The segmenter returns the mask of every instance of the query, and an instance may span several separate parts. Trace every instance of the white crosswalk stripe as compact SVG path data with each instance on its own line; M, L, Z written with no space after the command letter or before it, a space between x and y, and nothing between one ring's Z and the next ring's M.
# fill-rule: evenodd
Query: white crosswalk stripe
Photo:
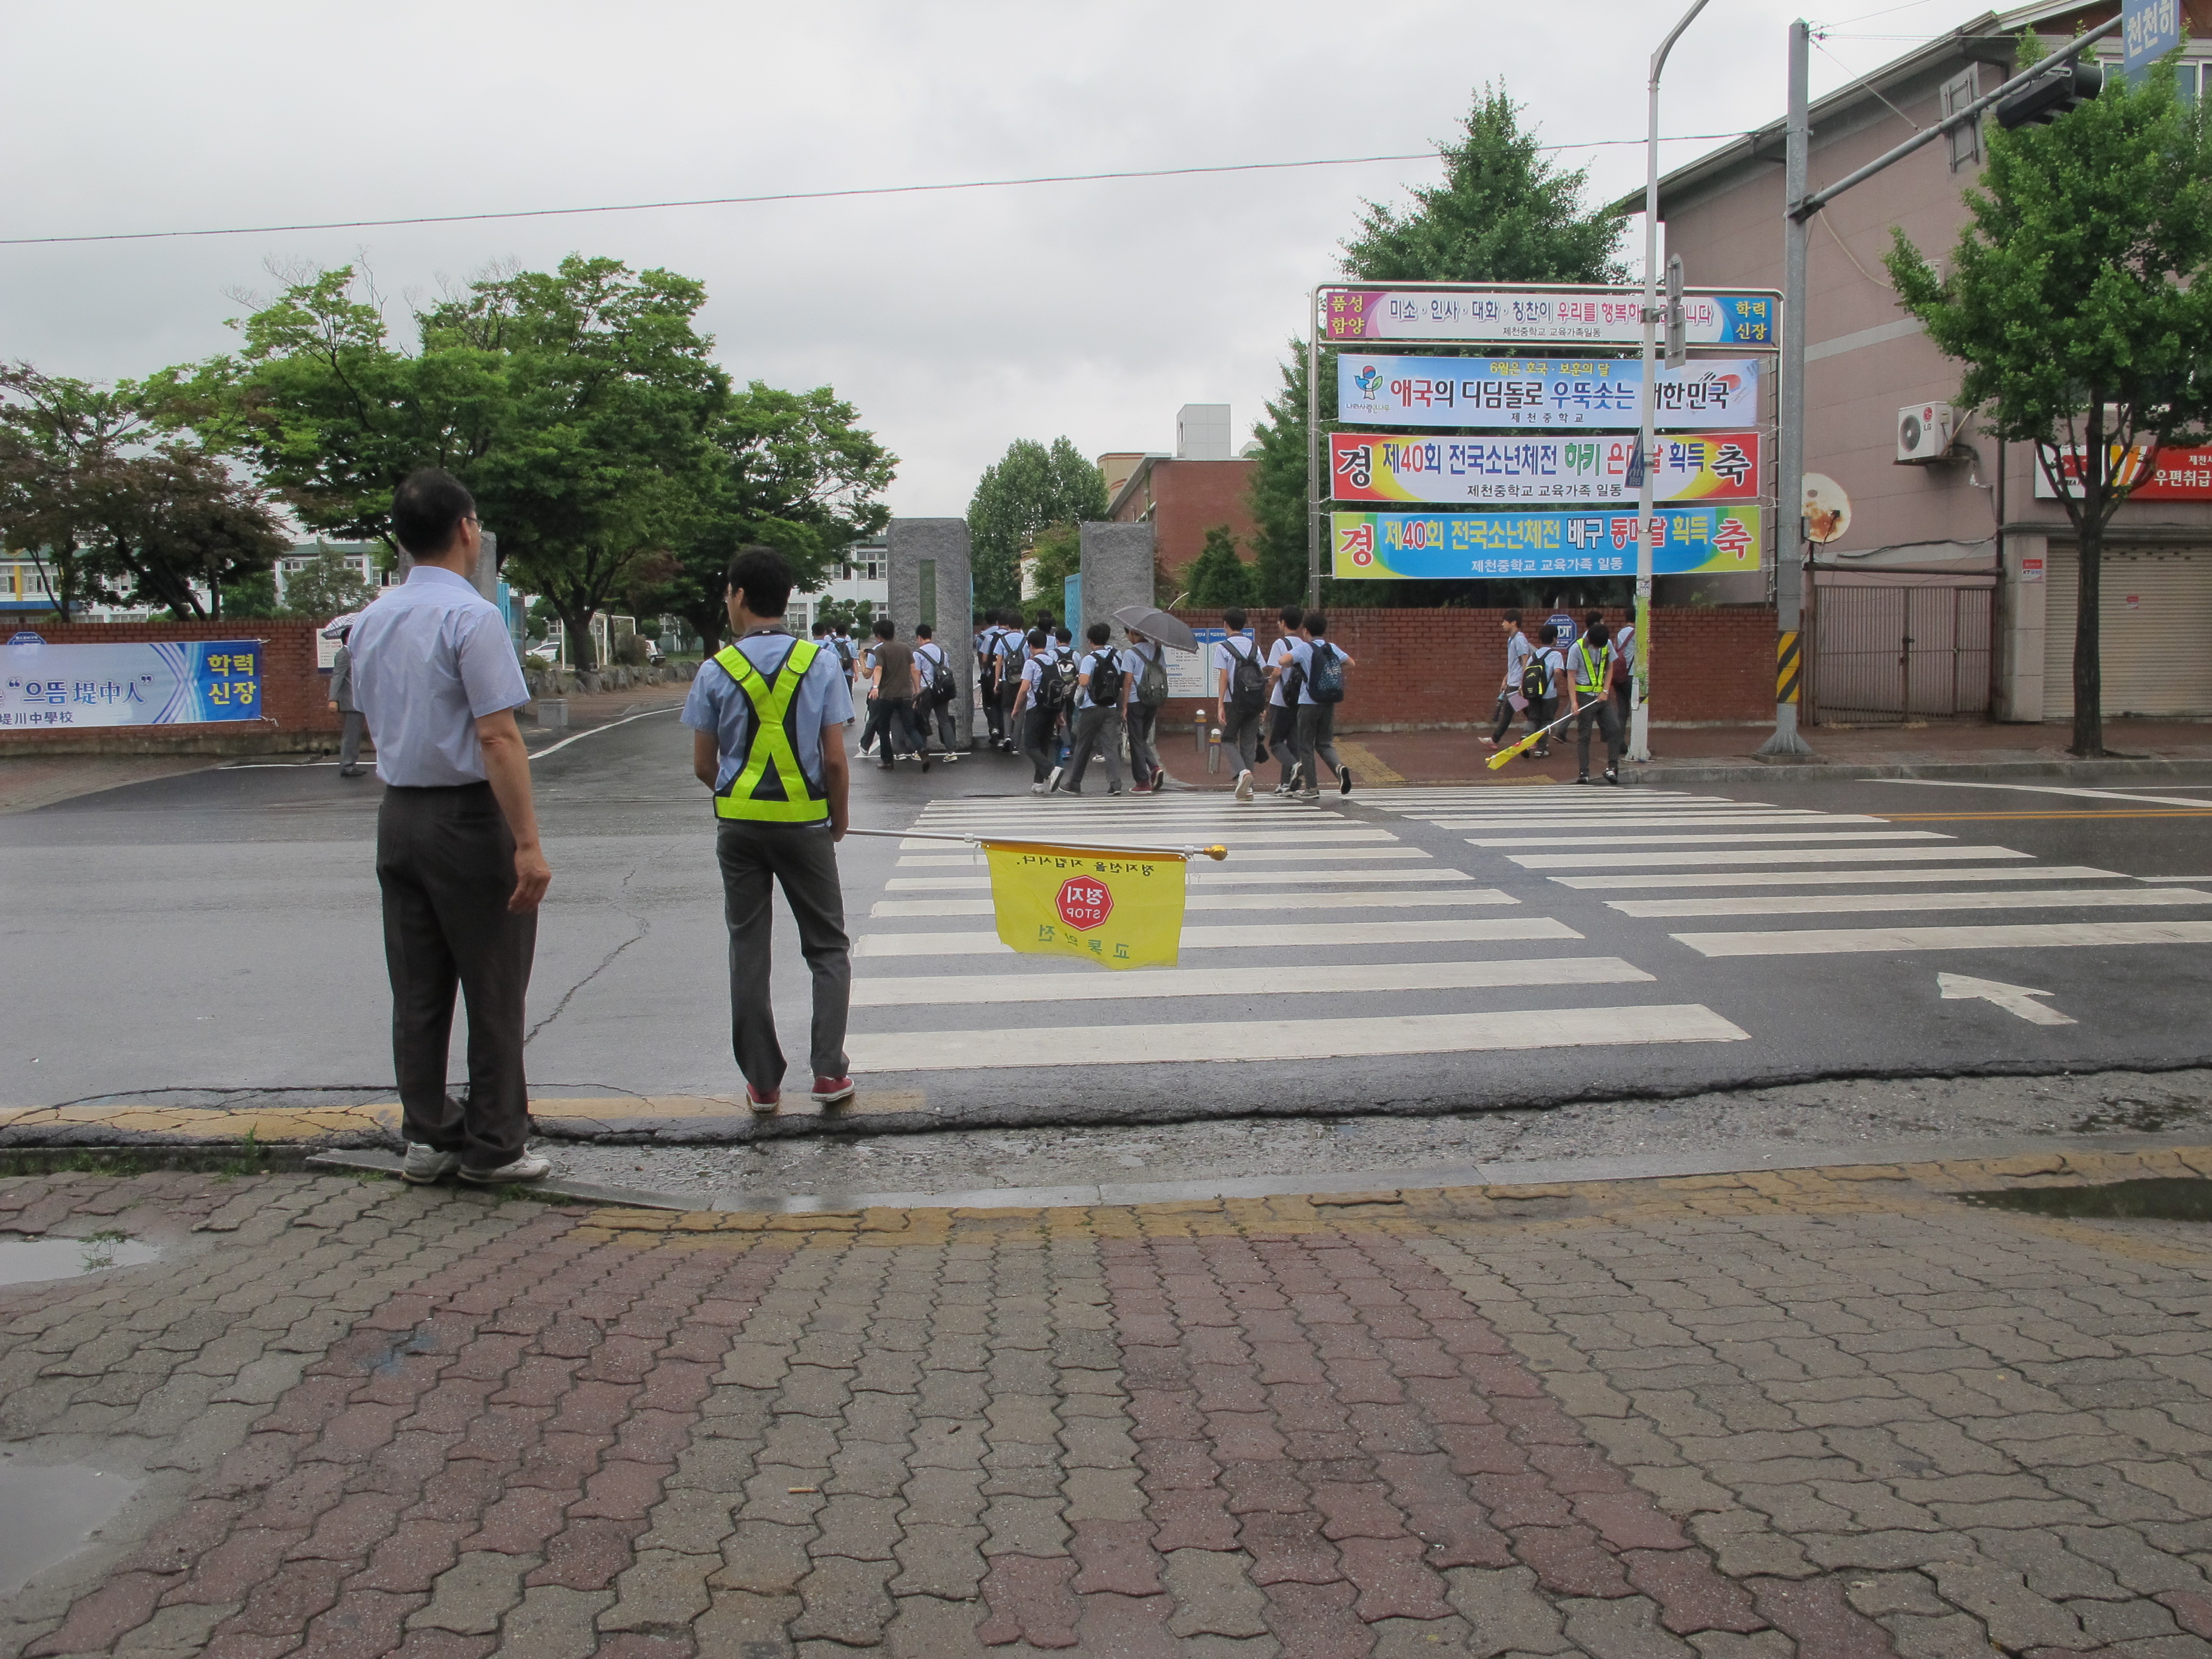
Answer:
M1463 871L1438 867L1413 870L1395 869L1345 871L1294 869L1255 871L1234 868L1193 868L1187 876L1187 885L1192 889L1221 885L1265 886L1391 884L1468 879ZM892 877L886 884L888 890L896 891L989 889L992 878L988 875Z
M2112 945L2212 943L2212 921L2093 922L1850 929L1787 929L1733 933L1684 933L1673 935L1678 941L1709 957L1731 957Z
M2028 867L1850 870L1744 870L1691 873L1660 872L1633 875L1551 878L1558 884L1583 890L1729 886L1819 885L1881 883L2025 882L2098 879L2128 880L2119 873L2087 866Z
M1814 914L1888 910L2123 908L2212 904L2212 893L2185 889L2048 889L2022 891L1954 891L1883 894L1812 894L1743 896L1674 900L1608 901L1610 907L1632 917L1660 917Z
M1294 901L1298 910L1336 909L1443 908L1481 905L1517 905L1519 901L1497 889L1470 884L1411 890L1299 894ZM988 898L879 901L871 908L872 917L910 916L988 915L994 913L994 901ZM1286 906L1285 896L1273 893L1192 893L1186 897L1187 911L1220 910L1280 911Z
M1614 836L1588 835L1467 838L1472 846L1490 848L1599 845L1613 846L1727 846L1754 844L1953 839L1938 832L1918 830L1808 830L1784 832L1757 832L1747 834L1711 833Z
M952 1002L1012 1003L1042 1001L1145 1000L1158 997L1340 995L1359 992L1440 990L1649 982L1654 976L1615 957L1567 957L1475 961L1339 964L1327 978L1285 976L1278 967L1153 969L1139 973L1099 972L1074 966L1058 971L904 977L860 976L854 983L854 1006L939 1006Z
M1934 860L1985 860L2025 859L2032 855L1999 846L1954 847L1827 847L1701 852L1628 852L1591 854L1510 855L1510 862L1529 870L1591 870L1632 866L1681 867L1724 864L1731 866Z
M1548 916L1459 921L1403 921L1329 924L1325 937L1329 947L1413 943L1449 943L1579 939L1583 935ZM854 940L854 957L909 956L1013 954L991 931L867 933ZM1233 949L1311 950L1322 936L1315 927L1303 923L1184 927L1182 941L1184 951Z

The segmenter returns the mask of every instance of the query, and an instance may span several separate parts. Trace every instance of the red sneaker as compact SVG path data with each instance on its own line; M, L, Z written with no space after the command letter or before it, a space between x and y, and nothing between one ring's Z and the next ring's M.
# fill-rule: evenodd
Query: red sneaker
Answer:
M759 1091L748 1083L746 1091L749 1104L755 1113L763 1115L774 1114L779 1109L780 1090Z
M855 1093L855 1086L849 1075L833 1079L817 1077L812 1084L811 1098L817 1104L826 1107L842 1103L850 1100Z

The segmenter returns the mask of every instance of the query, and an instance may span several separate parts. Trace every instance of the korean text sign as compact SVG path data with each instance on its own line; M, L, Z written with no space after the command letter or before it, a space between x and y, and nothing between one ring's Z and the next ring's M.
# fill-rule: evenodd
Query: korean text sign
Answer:
M1349 423L1480 429L1548 428L1631 429L1638 424L1641 365L1638 359L1429 357L1346 354L1338 362L1338 419ZM1759 369L1753 360L1709 360L1660 370L1656 384L1656 419L1659 430L1713 430L1753 426L1759 420Z
M59 644L30 641L0 646L0 730L216 723L259 720L262 716L262 651L257 641L192 641Z
M1594 294L1540 294L1509 289L1443 291L1330 288L1321 292L1324 341L1340 343L1422 339L1477 343L1509 343L1632 344L1642 342L1641 290L1624 289ZM1686 343L1694 345L1775 346L1778 338L1778 296L1769 293L1725 295L1685 295Z
M1331 515L1331 544L1336 579L1517 577L1634 575L1637 568L1637 514L1629 512L1335 513ZM1662 574L1758 571L1762 566L1762 510L1756 507L1663 507L1652 519L1654 570Z
M1331 495L1339 501L1475 503L1603 502L1636 500L1629 467L1637 447L1634 436L1516 434L1484 437L1389 437L1358 431L1331 434ZM1661 501L1751 501L1760 494L1760 435L1749 431L1662 438L1655 441L1655 499Z
M1115 969L1173 964L1177 961L1185 904L1185 860L1177 854L1137 854L1104 849L985 841L999 939L1022 953L1075 956Z

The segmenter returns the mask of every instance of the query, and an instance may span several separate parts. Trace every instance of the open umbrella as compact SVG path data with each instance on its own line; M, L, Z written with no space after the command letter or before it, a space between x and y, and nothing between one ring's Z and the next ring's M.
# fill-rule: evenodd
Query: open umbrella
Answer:
M1171 614L1154 607L1130 606L1115 611L1113 617L1127 629L1141 634L1179 651L1195 653L1200 647L1194 635L1187 624Z
M351 628L358 620L361 612L344 613L334 618L321 629L321 637L331 640L342 640L346 638Z

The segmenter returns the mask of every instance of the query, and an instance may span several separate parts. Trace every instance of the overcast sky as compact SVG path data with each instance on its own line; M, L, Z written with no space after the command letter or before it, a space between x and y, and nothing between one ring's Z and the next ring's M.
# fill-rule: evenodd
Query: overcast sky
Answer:
M1642 139L1647 57L1685 0L1407 0L1363 7L1316 0L1180 0L1179 3L948 0L589 3L122 4L0 0L0 236L250 226L1433 150L1485 80L1501 77L1550 144ZM1328 278L1364 198L1393 202L1438 173L1434 161L460 224L0 249L0 356L81 378L129 377L228 349L234 290L272 289L270 269L368 261L403 328L407 301L506 259L542 268L575 251L698 276L710 291L703 321L732 376L789 387L833 384L902 459L890 502L902 514L962 514L978 472L1016 438L1069 435L1085 452L1170 448L1180 404L1230 401L1238 442L1248 436L1313 283ZM1740 131L1781 113L1790 0L1711 0L1669 66L1664 133ZM1960 0L1834 0L1809 15L1833 29L1813 57L1815 96L1983 10ZM1563 152L1590 165L1599 199L1641 185L1641 143ZM1674 143L1662 155L1676 165L1711 145Z

